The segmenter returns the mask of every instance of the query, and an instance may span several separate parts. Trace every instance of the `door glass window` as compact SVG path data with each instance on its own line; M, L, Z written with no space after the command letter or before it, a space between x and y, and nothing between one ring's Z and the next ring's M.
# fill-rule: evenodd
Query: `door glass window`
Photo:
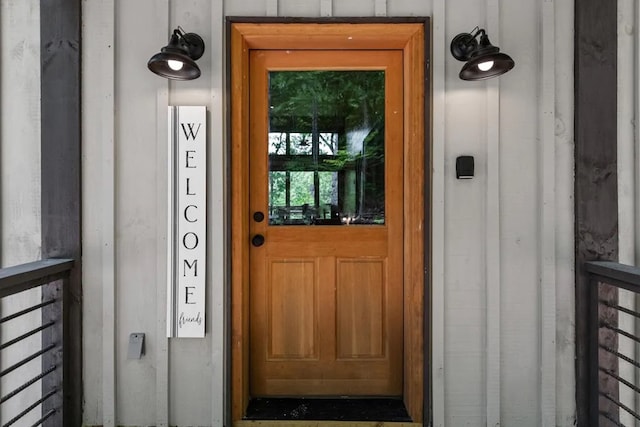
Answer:
M328 225L385 224L385 128L385 71L271 71L269 75L269 225Z

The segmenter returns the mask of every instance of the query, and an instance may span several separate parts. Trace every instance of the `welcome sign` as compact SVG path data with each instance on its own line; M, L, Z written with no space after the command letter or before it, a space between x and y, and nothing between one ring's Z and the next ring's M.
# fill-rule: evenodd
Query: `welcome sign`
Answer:
M206 174L207 167L206 156L206 106L170 106L168 111L169 125L169 172L168 275L168 337L205 337L206 281Z

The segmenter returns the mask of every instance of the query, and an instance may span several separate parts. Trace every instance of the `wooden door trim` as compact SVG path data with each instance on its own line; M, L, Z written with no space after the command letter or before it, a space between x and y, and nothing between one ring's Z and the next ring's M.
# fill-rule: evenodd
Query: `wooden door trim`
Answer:
M249 51L255 49L398 49L403 51L404 84L404 159L404 260L404 401L411 418L421 423L425 409L425 374L424 370L425 334L425 227L430 225L426 220L425 149L426 139L425 97L427 89L425 82L426 21L401 23L396 20L385 22L376 21L372 23L314 22L269 22L257 23L229 21L230 55L230 80L231 198L231 415L233 421L241 420L249 400L249 232L248 166L249 162L249 99L248 92L249 70Z

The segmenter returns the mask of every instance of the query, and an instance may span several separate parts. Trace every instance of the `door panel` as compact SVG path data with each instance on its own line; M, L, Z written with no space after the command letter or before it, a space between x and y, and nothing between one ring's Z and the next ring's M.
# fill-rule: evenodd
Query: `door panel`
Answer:
M317 337L318 323L318 284L316 263L311 260L287 260L277 259L269 262L270 270L269 278L266 282L268 304L267 311L270 315L268 319L268 331L269 335L267 360L285 359L318 359L318 341Z
M368 260L338 259L337 263L336 298L336 309L337 359L384 358L386 354L385 337L385 291L386 286L384 260Z
M250 388L252 396L286 396L403 395L403 114L402 53L398 51L278 51L254 50L249 54L250 86L249 182L250 236L264 236L264 243L250 247ZM332 94L353 95L355 101L336 102L327 108L325 93L314 92L318 86L326 86ZM382 113L375 109L378 77ZM350 107L361 103L365 112L354 112ZM303 95L305 91L314 95L307 100ZM295 114L286 105L296 105Z

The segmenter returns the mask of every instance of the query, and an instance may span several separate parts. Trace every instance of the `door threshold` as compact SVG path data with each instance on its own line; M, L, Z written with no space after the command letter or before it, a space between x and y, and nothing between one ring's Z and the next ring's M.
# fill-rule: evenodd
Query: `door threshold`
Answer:
M385 398L274 398L254 398L250 400L244 419L256 421L307 421L366 422L373 422L380 426L379 422L411 423L412 421L401 399Z
M299 421L287 420L240 420L233 423L233 427L320 427L423 427L423 423L403 422L368 421L332 421L310 420Z

